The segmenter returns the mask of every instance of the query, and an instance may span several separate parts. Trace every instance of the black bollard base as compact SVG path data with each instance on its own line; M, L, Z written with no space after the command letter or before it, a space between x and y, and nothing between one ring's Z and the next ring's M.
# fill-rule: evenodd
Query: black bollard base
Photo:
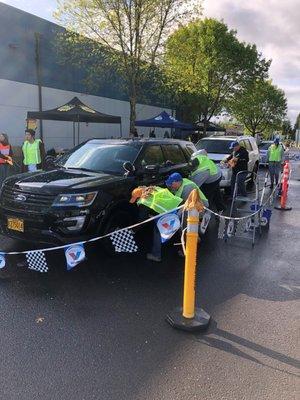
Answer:
M292 210L292 207L287 207L283 208L279 206L275 206L274 208L278 210L284 211L288 211Z
M198 331L202 331L207 329L209 325L211 317L207 312L200 308L195 308L195 314L194 318L187 318L183 317L182 312L182 308L178 308L171 313L167 315L166 320L172 327L182 330L192 332Z

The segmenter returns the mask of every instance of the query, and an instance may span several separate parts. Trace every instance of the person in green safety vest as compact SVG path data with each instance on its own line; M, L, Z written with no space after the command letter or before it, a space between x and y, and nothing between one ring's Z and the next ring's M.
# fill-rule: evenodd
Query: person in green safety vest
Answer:
M183 178L181 174L176 172L170 175L166 181L166 185L175 196L182 198L183 202L185 202L188 198L190 193L195 189L198 191L200 199L207 208L208 206L208 201L206 197L199 187L192 181L186 178Z
M150 215L162 214L175 209L182 203L182 199L171 193L168 189L155 186L152 187L139 187L133 190L131 200L130 198L130 203L135 203L136 201L139 206L139 211L140 219L144 220L148 218L150 212ZM162 245L161 244L161 236L156 224L154 224L153 232L152 245L151 252L147 254L147 259L151 261L157 262L161 262Z
M23 169L22 167L23 172L33 172L39 169L43 168L45 156L45 151L44 146L41 140L35 138L35 131L28 128L25 132L25 139L24 143L22 147L23 155Z
M277 186L279 179L279 177L281 169L281 165L283 161L284 157L284 151L279 139L280 138L275 138L274 143L269 147L267 155L267 160L269 168L271 184L270 187L271 191L274 187L274 180L275 178L275 183Z
M202 202L204 206L208 207L208 201L206 197L198 186L192 181L186 178L183 178L181 174L176 172L170 175L166 181L166 185L170 190L173 193L177 196L182 198L183 202L186 202L191 192L196 189L198 191L200 199ZM178 253L182 257L182 253L180 249ZM178 215L182 214L179 211Z
M226 206L224 206L220 189L220 182L222 178L222 173L219 167L207 156L207 152L203 149L194 154L192 158L192 164L195 169L190 175L190 179L199 187L207 198L211 209L214 205L218 212L223 212Z

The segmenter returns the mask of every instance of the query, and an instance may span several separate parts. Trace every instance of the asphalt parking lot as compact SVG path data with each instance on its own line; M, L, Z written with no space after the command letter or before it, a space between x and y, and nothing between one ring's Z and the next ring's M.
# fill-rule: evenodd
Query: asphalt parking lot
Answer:
M71 272L66 272L61 258L52 259L50 274L39 274L17 266L17 262L0 272L1 398L8 400L74 400L179 400L183 399L212 400L291 400L299 398L299 307L300 287L299 276L300 254L299 250L300 232L300 180L294 179L290 183L289 202L293 208L291 212L274 211L269 232L265 233L253 250L250 242L236 239L228 243L218 240L214 221L209 227L208 232L199 249L197 283L197 302L212 315L213 320L208 332L200 334L189 334L174 330L165 321L166 314L182 302L183 260L177 257L171 247L166 248L163 262L160 266L146 261L143 254L137 256L107 257L96 249L89 251L89 260ZM2 250L25 249L26 245L2 238L0 242Z

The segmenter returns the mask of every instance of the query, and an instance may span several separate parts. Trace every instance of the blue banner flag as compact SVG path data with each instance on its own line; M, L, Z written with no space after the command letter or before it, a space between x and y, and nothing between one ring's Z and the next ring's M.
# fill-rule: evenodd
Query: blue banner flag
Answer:
M67 265L67 270L70 270L86 259L85 250L83 244L78 244L74 245L71 245L65 249L65 254Z
M161 237L161 242L163 243L169 240L179 229L181 224L178 215L175 213L169 213L159 218L157 222L157 227L160 233Z
M4 268L6 264L5 254L4 253L0 253L0 269Z

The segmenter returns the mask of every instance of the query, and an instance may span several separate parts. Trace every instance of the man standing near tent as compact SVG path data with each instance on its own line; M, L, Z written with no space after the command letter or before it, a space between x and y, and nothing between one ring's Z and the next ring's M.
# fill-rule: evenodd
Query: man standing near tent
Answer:
M25 130L25 140L22 148L23 154L23 163L22 168L23 172L33 172L39 169L43 169L45 157L45 152L44 145L40 139L35 139L35 131L29 129Z

